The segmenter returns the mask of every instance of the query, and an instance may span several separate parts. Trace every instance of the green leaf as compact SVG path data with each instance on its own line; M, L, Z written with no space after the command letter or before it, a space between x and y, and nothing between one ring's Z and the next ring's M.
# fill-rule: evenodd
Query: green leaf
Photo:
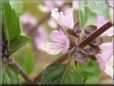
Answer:
M41 84L77 84L81 83L81 78L77 72L75 72L77 71L70 68L69 69L67 72L67 73L65 76L64 73L65 73L67 65L65 64L54 64L48 67L48 68L43 71L42 76L43 77L41 81ZM64 74L64 78L63 77ZM62 83L61 81L62 79Z
M23 8L24 6L23 5L23 1L19 1L19 4L17 1L13 0L11 0L10 3L11 7L15 10L16 14L19 16L23 14L24 14Z
M17 37L9 43L11 44L10 47L10 53L12 54L20 48L26 44L31 41L31 38L29 38L25 36L19 36Z
M15 59L17 63L21 66L26 73L28 75L34 71L35 66L35 62L33 54L31 49L29 45L25 45L27 46L22 47L19 51L13 54L15 56L13 57L17 57Z
M79 8L79 10L80 16L79 14L80 18L80 23L82 27L84 27L91 24L96 25L96 19L98 15L102 15L107 19L109 19L109 9L105 2L105 0L98 1L96 4L96 1L90 0L81 0L80 2L81 4Z
M15 11L12 9L11 8L10 4L6 2L4 2L3 5L3 20L5 29L7 36L6 36L9 41L13 40L15 38L20 35L20 28L19 19L16 15Z
M99 80L101 72L97 62L93 60L90 60L84 65L83 70L81 73L82 77L86 78L84 79L85 81L83 82L89 84L92 83L92 84L97 82Z
M83 25L83 27L90 24L95 24L96 19L97 15L96 13L95 15L95 13L91 11L89 7L85 6L84 8L80 8L80 23L82 27Z
M3 76L2 84L10 84L11 82L11 81L9 76L6 72Z
M3 68L4 71L3 72L2 78L3 76L2 80L2 84L18 84L19 82L18 81L18 77L19 73L17 69L16 70L15 66L11 65L8 65L5 69Z
M0 85L2 82L2 58L0 58Z

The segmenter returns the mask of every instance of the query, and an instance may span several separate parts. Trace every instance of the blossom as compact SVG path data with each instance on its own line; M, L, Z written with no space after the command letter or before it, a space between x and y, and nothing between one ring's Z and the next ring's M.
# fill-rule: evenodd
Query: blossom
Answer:
M38 21L37 22L37 18L36 18L32 15L29 13L27 13L21 16L20 17L20 22L24 25L29 24L33 26L36 26Z
M112 7L114 7L114 0L106 0L108 5Z
M98 28L99 28L106 23L107 23L106 18L105 20L104 16L101 16L101 15L97 17L96 22ZM101 35L102 36L112 36L113 34L113 27L110 28Z
M44 51L49 54L56 55L61 53L62 54L66 53L69 48L70 42L70 41L67 35L64 34L62 30L54 30L50 33L50 37L51 41L48 41L44 42L40 45L40 49Z
M58 24L64 27L66 27L72 29L73 29L74 24L73 13L73 9L71 8L65 9L63 13L62 11L60 12L59 13L58 8L56 8L51 11L51 16L56 20Z
M35 41L37 48L41 49L42 51L42 46L41 45L46 42L47 42L48 38L48 34L47 30L43 27L38 27L37 30L38 35L35 37Z
M112 42L107 42L109 43L104 43L100 45L100 47L102 50L102 52L101 53L96 55L97 61L98 62L101 69L102 70L104 70L109 76L113 77L113 46Z
M58 7L62 6L65 2L67 0L50 0L52 1L48 0L44 0L44 2L46 6L49 10L50 11L56 7Z
M101 53L96 55L97 61L98 62L101 69L102 70L104 70L109 76L113 77L113 43L111 42L107 42L105 43L104 43L99 46L101 50ZM105 24L106 23L108 22L105 20L104 16L98 16L96 22L97 20L97 26L98 28ZM112 36L113 34L113 27L110 28L101 35L102 36Z

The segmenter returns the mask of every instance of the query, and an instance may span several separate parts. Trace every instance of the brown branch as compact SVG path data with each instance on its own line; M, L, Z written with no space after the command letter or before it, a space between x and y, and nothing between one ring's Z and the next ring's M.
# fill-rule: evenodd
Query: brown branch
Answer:
M107 23L103 25L103 26L96 30L92 33L86 38L80 42L78 46L81 48L88 44L93 40L103 33L104 32L109 29L112 25L112 23L111 22L107 22Z
M77 46L81 48L85 46L97 37L107 30L112 26L112 23L111 22L107 22L107 23L103 25L103 26L96 30L92 33L86 38L79 43L80 44ZM67 54L64 55L57 60L51 64L51 65L57 63L61 63L64 62L67 58ZM39 74L39 75L35 77L32 83L35 84L39 82L40 82L41 78L41 74ZM49 65L49 66L50 66L50 65Z
M9 57L8 59L10 64L14 65L18 70L21 75L26 81L28 84L32 82L33 82L26 74L22 68L21 68L19 64L16 63L12 57Z

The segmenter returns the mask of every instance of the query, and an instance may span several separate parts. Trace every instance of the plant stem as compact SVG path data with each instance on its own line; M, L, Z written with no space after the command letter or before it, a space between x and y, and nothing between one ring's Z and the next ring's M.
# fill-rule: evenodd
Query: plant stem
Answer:
M33 82L32 81L26 74L22 68L21 68L19 64L18 64L14 61L13 57L9 57L9 59L8 59L10 64L14 65L19 71L19 72L25 80L29 83Z
M63 81L65 77L65 76L68 72L68 70L70 66L71 60L73 58L69 57L71 56L69 53L68 57L68 61L67 66L63 75L61 79L60 83L61 85Z
M96 30L92 33L86 38L79 43L78 47L82 48L83 47L90 43L90 42L96 38L104 32L109 29L112 25L112 23L111 22L107 22L107 23L103 25L103 26Z

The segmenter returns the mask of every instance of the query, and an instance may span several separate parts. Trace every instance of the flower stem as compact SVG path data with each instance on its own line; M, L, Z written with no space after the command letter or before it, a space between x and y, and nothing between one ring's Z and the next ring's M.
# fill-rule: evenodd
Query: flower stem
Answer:
M103 25L103 26L96 30L92 33L86 38L79 43L78 47L82 48L83 47L90 43L90 42L96 38L104 32L109 29L112 25L112 23L111 22L107 22L107 23Z
M68 61L67 66L63 75L61 79L60 83L61 85L63 81L65 77L65 76L68 72L68 70L70 66L71 60L73 58L69 57L72 55L68 55Z
M111 22L107 22L107 23L103 25L103 26L96 30L86 38L82 41L80 42L78 46L82 48L83 47L85 46L90 42L100 35L107 30L112 26L112 23ZM61 63L65 61L66 59L67 61L68 54L68 53L64 55L57 60L51 64L49 66L56 63ZM32 83L34 83L32 84L36 83L40 82L41 78L41 74L39 74L39 75L35 77Z
M26 74L24 71L20 66L20 65L16 63L12 57L9 57L8 59L10 64L14 65L18 70L19 72L27 82L27 83L31 83L32 81Z

